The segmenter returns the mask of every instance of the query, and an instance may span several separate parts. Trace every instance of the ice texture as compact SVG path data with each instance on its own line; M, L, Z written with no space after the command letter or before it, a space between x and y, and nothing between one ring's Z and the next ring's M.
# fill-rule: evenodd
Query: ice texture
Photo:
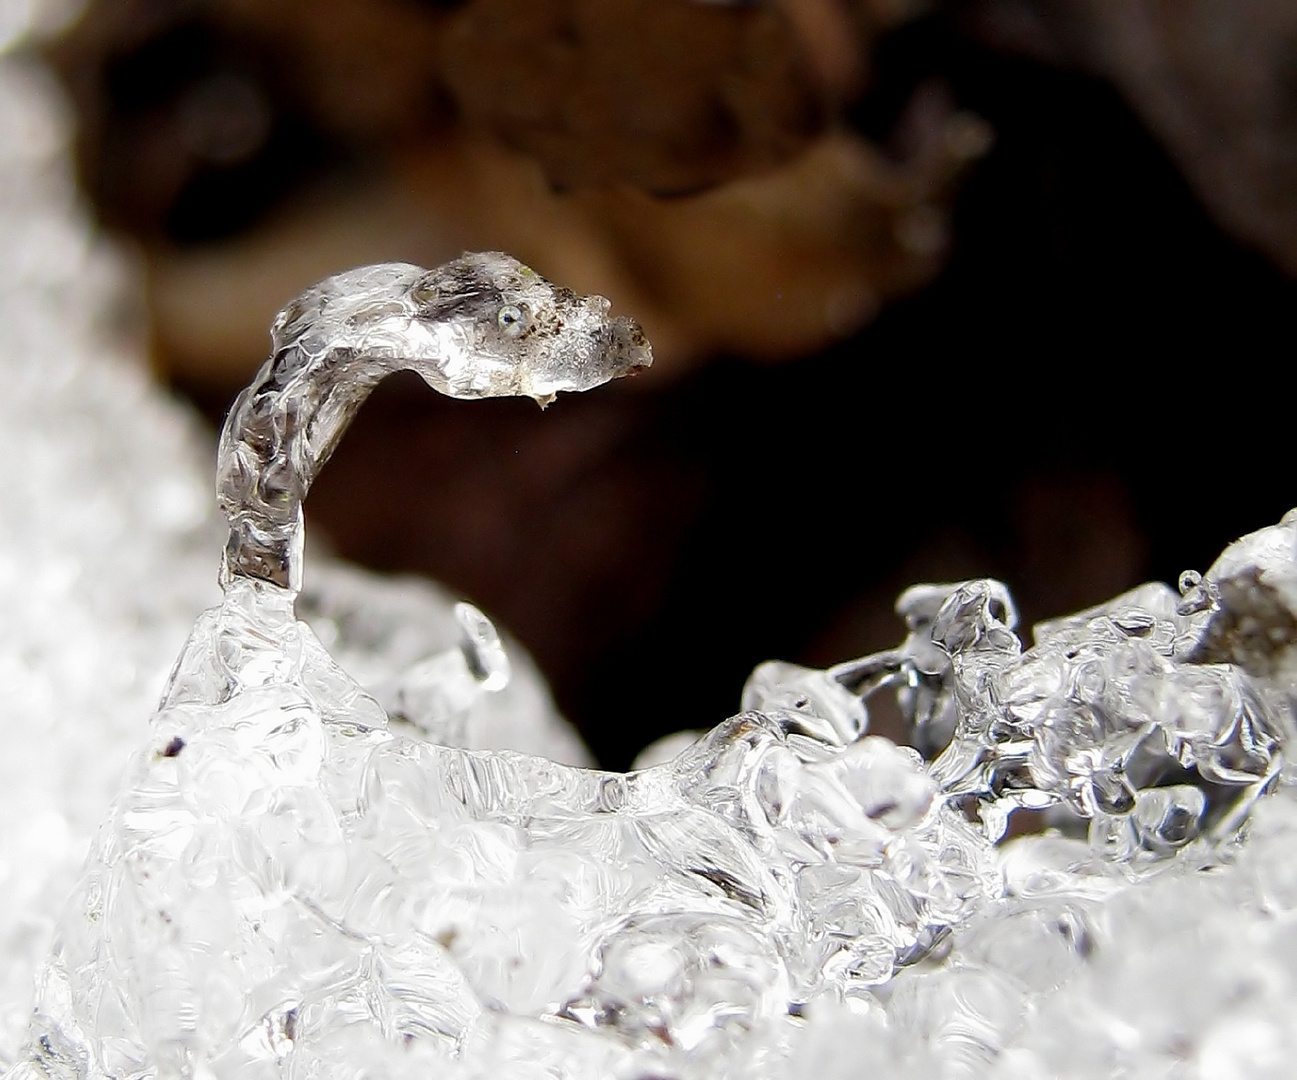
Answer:
M37 970L50 948L56 922L174 662L198 611L220 599L211 553L221 544L221 522L211 495L211 445L192 416L151 384L141 342L123 316L139 308L139 288L130 261L95 236L76 192L68 160L69 120L55 81L31 57L2 51L5 42L49 24L62 6L0 0L0 397L0 700L0 1071L16 1062L29 1026ZM589 754L558 716L528 656L506 636L501 651L489 622L429 582L384 580L330 560L316 557L298 612L412 735L462 745L526 750L580 765Z
M525 395L546 406L559 392L584 390L651 365L651 351L638 324L623 316L608 318L609 301L599 296L582 297L546 281L530 268L501 253L474 253L432 270L398 262L361 267L322 281L283 309L273 322L271 357L233 406L222 435L217 472L218 499L231 529L221 578L248 575L295 591L301 588L302 504L310 485L364 399L382 378L398 369L414 371L439 392L460 399Z
M78 1075L190 1074L201 1066L219 1075L292 1075L326 1061L332 1075L360 1074L377 1044L420 1046L411 1068L506 1066L513 1041L531 1029L574 1046L573 1065L600 1075L607 1062L699 1076L745 1065L785 1041L790 1004L830 992L849 995L889 980L896 966L916 960L998 887L989 848L960 816L937 807L917 756L876 737L833 747L803 734L791 717L757 713L737 715L672 763L628 775L581 770L517 753L469 751L408 739L389 730L382 708L332 662L308 627L295 621L285 592L268 583L239 579L196 629L68 910L41 994L41 1066Z
M897 604L909 634L898 648L818 671L776 661L758 666L742 691L741 711L654 765L624 774L579 768L530 754L456 747L475 699L508 679L509 659L489 621L467 604L451 609L458 647L401 651L393 597L301 598L302 497L378 373L404 366L454 367L476 397L475 367L530 363L503 328L530 314L509 290L523 272L507 255L467 256L449 270L373 267L329 280L280 315L271 359L228 418L217 467L219 500L231 527L221 575L223 602L199 617L70 897L40 982L30 1039L12 1077L546 1076L585 1077L973 1076L1278 1074L1287 1060L1294 966L1286 931L1297 896L1285 853L1297 832L1284 752L1293 730L1297 609L1297 513L1232 545L1205 575L1185 574L1180 591L1149 584L1089 611L1041 625L1024 651L1009 590L992 580L912 587ZM556 337L569 313L582 324L586 386L627 371L648 355L638 332L600 329L607 307L558 293ZM447 337L437 317L410 311L408 295L450 275L487 347ZM917 750L868 733L868 701L894 691ZM298 604L315 612L339 657L359 642L384 659L362 687L298 615ZM384 328L372 366L353 336L375 310ZM1045 818L1047 830L1002 841L1021 810ZM318 409L330 413L327 433L312 444ZM498 386L529 389L506 371Z
M591 755L569 724L558 713L542 675L521 645L507 634L502 634L478 608L454 597L438 584L417 577L383 577L333 559L314 557L296 610L342 667L381 703L395 727L417 737L440 743L474 749L509 749L542 755L567 764L591 765Z
M1297 556L1297 514L1236 544L1181 597L1153 587L1040 630L1037 646L1019 650L1006 591L992 581L926 588L901 599L911 637L900 649L822 671L763 665L743 693L749 706L665 763L624 775L574 768L526 754L459 749L405 736L294 615L292 590L240 575L195 628L68 907L44 978L29 1056L13 1076L769 1076L1005 1076L1282 1075L1292 1049L1286 1016L1294 997L1292 848L1297 818L1281 755L1292 724L1291 639L1255 628L1282 623ZM931 760L864 731L863 700L896 683L915 722L953 711L953 740ZM1057 808L1059 827L997 846L1002 816L1020 806ZM1202 656L1228 627L1246 628L1248 666ZM1101 803L1086 796L1100 760L1128 795ZM1198 767L1238 752L1242 716L1252 725L1245 768ZM1055 757L1056 726L1073 733L1080 766Z
M193 424L145 380L135 347L106 318L130 289L128 268L91 238L69 180L59 99L39 67L0 55L0 366L0 449L6 457L0 530L0 1062L6 1077L789 1077L1289 1077L1297 1050L1297 810L1287 758L1297 697L1297 513L1230 546L1207 572L1137 589L1089 611L1040 625L1024 649L1007 587L991 580L913 587L897 603L907 637L897 648L818 671L777 662L760 665L742 690L739 714L651 753L652 765L624 775L574 767L584 752L555 716L525 657L479 612L422 583L388 582L312 559L302 582L300 501L370 380L420 342L488 343L458 366L424 354L452 394L505 388L539 397L641 365L648 353L629 323L530 278L503 255L469 258L451 277L475 287L427 321L438 273L391 267L340 278L307 299L347 313L330 329L300 303L279 323L274 356L232 420L217 473L230 531L217 607L213 569L221 542ZM535 378L495 377L516 359L531 296L550 296L562 330L582 325L583 346L534 354ZM914 749L868 733L870 700L896 693Z
M596 1059L693 1072L758 1062L790 1021L790 1005L829 991L846 997L887 981L897 967L923 957L998 884L987 844L961 815L942 806L916 752L865 736L861 703L822 674L779 669L754 693L768 708L735 716L670 763L626 776L571 768L545 758L463 750L394 732L382 704L340 668L296 613L302 543L301 500L312 477L376 376L401 365L434 373L437 388L481 397L477 366L533 365L535 341L506 332L514 320L540 320L574 360L576 375L550 375L546 386L591 386L648 361L635 325L605 318L607 304L560 292L503 255L470 256L432 273L405 266L369 268L325 281L277 320L271 360L230 413L218 461L218 495L231 527L222 576L225 601L198 620L70 903L40 989L32 1058L22 1067L94 1075L175 1074L365 1068L378 1043L420 1044L419 1069L478 1045L473 1068L510 1049L532 1019L580 1045L594 1038ZM508 662L490 622L464 604L454 610L465 642L388 689L394 716L448 743L460 698L508 678ZM531 392L538 379L504 371L501 387ZM409 309L408 297L430 293L444 306ZM809 680L820 714L801 700ZM452 334L467 308L469 332ZM525 277L528 295L508 292Z
M29 1021L35 970L50 946L53 924L107 808L173 659L193 621L193 609L217 600L209 551L218 542L195 424L150 386L130 338L108 318L119 307L127 272L122 260L95 240L79 207L66 156L67 118L51 78L26 58L0 54L0 461L0 738L0 1067L14 1061ZM12 26L26 13L10 9L0 20Z

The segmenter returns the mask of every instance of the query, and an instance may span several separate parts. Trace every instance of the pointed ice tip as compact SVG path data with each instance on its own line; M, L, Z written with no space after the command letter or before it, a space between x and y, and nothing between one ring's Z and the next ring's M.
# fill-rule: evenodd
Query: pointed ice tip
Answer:
M652 365L653 359L651 346L638 322L625 316L619 316L612 321L609 354L614 359L618 375L633 375L641 373Z

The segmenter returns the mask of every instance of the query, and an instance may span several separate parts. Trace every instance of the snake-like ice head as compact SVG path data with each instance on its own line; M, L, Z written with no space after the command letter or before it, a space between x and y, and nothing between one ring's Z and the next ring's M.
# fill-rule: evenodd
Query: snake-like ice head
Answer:
M231 528L222 581L240 578L266 581L295 592L301 583L302 499L367 394L386 374L412 369L437 391L457 399L525 395L546 406L559 391L582 391L650 366L652 351L638 324L625 317L609 317L609 301L553 285L514 258L501 253L467 254L432 271L398 262L358 268L324 280L290 303L273 322L271 356L232 408L222 433L217 472L218 500Z
M470 253L430 271L406 264L385 264L352 270L323 281L282 312L273 327L276 354L292 344L308 356L344 354L386 368L414 369L434 388L453 397L529 396L545 406L560 391L586 390L623 375L639 372L652 364L651 348L637 322L625 317L609 317L609 302L601 296L582 296L550 282L506 253Z

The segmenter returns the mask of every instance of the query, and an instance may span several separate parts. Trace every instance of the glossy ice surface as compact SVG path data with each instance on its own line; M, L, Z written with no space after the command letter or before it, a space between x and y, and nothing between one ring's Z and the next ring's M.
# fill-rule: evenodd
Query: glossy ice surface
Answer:
M897 649L821 671L762 664L742 691L740 712L661 765L616 775L556 763L580 758L519 655L474 608L311 563L299 597L300 501L349 414L372 368L361 352L377 347L382 363L445 360L406 345L441 338L446 312L428 324L399 297L385 307L374 288L416 289L440 273L388 267L337 278L280 321L274 356L230 424L217 474L231 531L220 602L183 635L209 597L220 543L187 422L112 347L102 316L124 276L77 216L53 92L36 68L0 57L0 349L4 516L0 516L0 1005L0 1061L10 1077L886 1077L1289 1077L1297 1046L1297 811L1287 759L1297 694L1297 515L1234 543L1205 575L1140 588L1099 608L1035 628L1035 645L1022 648L1008 590L991 580L911 588L897 604L908 635ZM458 354L469 395L496 386L548 397L562 378L525 381L499 369L528 354L507 344L522 297L494 276L520 272L503 256L463 264L500 293L474 292L469 323L501 349ZM629 330L606 332L605 308L557 293L613 360L593 382L645 360ZM868 702L895 692L919 752L868 734ZM1049 830L1003 841L1023 807ZM160 707L146 723L163 664L181 649ZM327 295L339 322L301 316ZM321 348L278 360L325 326ZM342 341L373 316L383 333ZM342 361L310 374L311 357Z
M192 624L193 610L218 600L209 552L221 535L214 527L195 426L151 387L127 339L108 317L126 275L120 259L95 241L79 208L65 152L67 127L53 83L40 68L17 57L0 55L0 461L0 837L0 1064L12 1064L28 1027L35 971L49 949L55 920L102 820L171 662Z
M66 913L42 990L31 1057L14 1075L359 1076L363 1075L800 1076L811 1065L831 1075L1144 1075L1178 1061L1205 1077L1241 1060L1239 1075L1283 1075L1296 959L1289 931L1297 890L1290 868L1297 810L1284 784L1282 749L1292 728L1293 610L1297 514L1239 542L1181 598L1152 587L1042 630L1037 647L1020 652L1005 591L990 581L930 588L901 599L912 633L902 649L819 673L782 665L758 669L745 694L749 706L668 763L630 774L598 773L515 753L460 750L402 736L292 613L292 592L249 578L232 579L223 605L200 618ZM933 761L864 732L860 697L896 682L917 725L950 715L953 738ZM1058 830L995 847L1004 813L1017 806L1056 809ZM1238 664L1202 654L1230 639Z
M1286 1028L1278 1024L1291 970L1281 941L1292 890L1267 849L1286 842L1296 810L1285 791L1284 748L1292 735L1297 616L1297 514L1232 546L1206 576L1185 575L1179 594L1156 584L1036 630L1036 645L1023 651L1008 590L993 580L911 588L897 604L910 633L900 648L819 672L779 663L758 667L743 694L744 709L665 763L624 775L574 768L537 756L453 748L455 700L507 678L508 660L491 625L471 607L458 610L463 644L388 698L423 738L403 733L295 615L301 498L320 461L256 432L312 433L316 408L361 401L344 384L368 361L333 337L353 331L342 300L295 330L324 358L342 348L347 370L276 354L228 419L217 473L230 532L222 604L199 618L65 913L40 989L29 1055L14 1075L119 1076L585 1075L646 1076L803 1075L802 1069L929 1074L1137 1071L1168 1055L1206 1067L1236 1035L1213 1033L1214 1012L1248 1000L1250 1069L1285 1060ZM893 690L928 758L867 733L869 697ZM1197 964L1221 965L1213 1006L1160 1017L1148 979L1171 1000ZM347 274L367 298L439 275L400 267ZM997 847L1012 813L1024 808L1053 815L1049 833ZM440 329L402 317L416 365ZM297 501L277 519L251 460ZM383 337L384 371L405 364L400 327ZM501 255L464 259L474 275L517 266ZM626 370L613 335L603 335L611 360L591 383ZM1189 926L1191 936L1169 952L1148 945L1154 930L1173 940ZM1271 976L1258 978L1249 948L1260 941ZM479 355L466 349L457 362L471 382ZM1257 923L1240 943L1225 917ZM330 448L351 414L335 411ZM245 483L229 485L232 454Z
M218 499L231 529L222 576L245 575L296 590L301 588L301 506L308 489L365 397L382 378L396 370L412 370L444 395L465 399L525 395L546 406L559 391L582 391L651 365L651 351L638 325L624 316L609 318L606 298L577 296L502 253L468 254L434 270L396 263L362 267L320 282L282 310L273 324L271 357L234 405L222 436L217 475Z
M56 84L32 59L1 50L39 8L0 0L0 456L0 885L0 1072L17 1060L29 1026L36 972L50 949L54 926L177 656L199 611L220 599L211 553L221 547L222 526L211 495L211 450L194 419L150 384L140 344L121 319L140 302L129 262L95 236L78 200L68 161L69 128ZM484 681L468 671L466 643L487 642L478 612L460 607L429 582L387 580L317 558L297 609L354 675L384 702L398 725L415 736L469 746L511 747L583 764L588 754L555 711L527 655L506 639L507 662Z

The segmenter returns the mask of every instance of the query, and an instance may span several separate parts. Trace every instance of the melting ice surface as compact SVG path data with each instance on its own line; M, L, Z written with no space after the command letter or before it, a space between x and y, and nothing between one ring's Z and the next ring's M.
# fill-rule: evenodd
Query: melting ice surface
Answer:
M1153 585L1037 631L1037 645L1021 651L1007 592L991 581L912 589L899 603L911 632L901 649L819 672L774 664L757 669L744 694L747 707L670 762L626 775L583 770L516 753L461 750L403 737L292 613L290 594L264 582L238 581L196 627L68 908L42 987L30 1056L12 1075L447 1076L930 1076L1285 1075L1293 1050L1297 812L1284 775L1297 669L1297 514L1230 547L1206 576L1187 578L1183 596ZM931 760L865 732L863 697L896 686L919 741L949 737ZM1004 817L1020 806L1049 810L1055 828L996 847Z
M820 672L774 663L758 668L743 691L742 711L669 762L623 776L553 762L572 748L535 687L513 698L524 663L473 609L312 564L302 597L262 577L228 574L223 602L198 619L154 717L145 724L156 665L177 647L206 592L219 541L205 512L188 427L127 362L106 357L98 318L118 278L74 212L50 90L38 72L10 58L0 62L2 347L6 514L0 520L4 750L0 839L4 1057L11 1077L923 1077L1290 1076L1297 1049L1297 813L1286 756L1297 692L1297 515L1233 544L1204 576L1140 588L1097 609L1041 626L1024 652L1007 590L992 581L912 588L897 604L908 634L897 649ZM868 734L868 702L879 693L897 693L919 753ZM246 522L274 557L295 558L292 520ZM16 1049L38 954L46 954L24 1050ZM1021 809L1044 819L1046 832L1002 840ZM532 748L548 756L457 748L446 743ZM83 870L75 870L96 821L102 821Z
M35 973L49 951L55 923L176 657L199 611L220 598L212 563L222 537L211 495L211 455L192 418L149 383L141 350L120 325L120 311L135 289L125 261L95 238L77 199L67 158L68 124L53 79L28 57L3 53L10 38L41 13L37 4L0 0L0 460L0 848L0 1072L16 1062L29 1024ZM509 747L583 764L589 757L568 728L560 722L527 656L510 643L504 667L471 609L459 608L428 582L380 580L359 571L317 559L297 609L346 668L382 701L401 730L459 745ZM465 665L470 652L482 662L476 674Z

